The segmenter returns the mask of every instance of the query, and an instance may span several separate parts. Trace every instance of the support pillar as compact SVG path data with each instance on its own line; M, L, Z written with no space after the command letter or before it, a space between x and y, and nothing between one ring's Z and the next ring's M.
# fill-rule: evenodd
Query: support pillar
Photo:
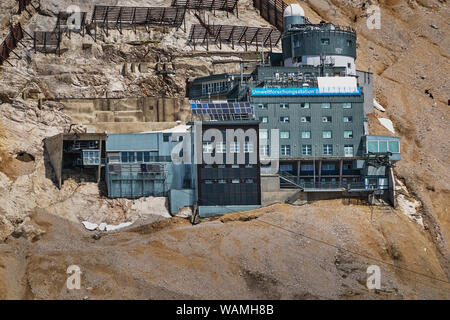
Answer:
M101 179L101 174L102 158L102 140L99 140L99 164L97 174L97 183L99 183Z
M321 178L322 164L322 160L319 160L319 184L321 182Z
M340 162L340 168L339 181L340 185L342 184L343 168L343 159L341 159Z

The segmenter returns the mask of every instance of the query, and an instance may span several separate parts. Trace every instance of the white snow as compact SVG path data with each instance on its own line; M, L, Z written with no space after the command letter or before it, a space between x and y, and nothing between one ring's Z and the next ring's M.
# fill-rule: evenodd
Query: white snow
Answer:
M133 224L131 223L133 222L127 222L121 223L117 225L111 225L101 222L103 223L97 224L86 221L83 221L82 223L85 227L87 229L91 231L98 229L98 230L103 231L112 231L127 227Z
M421 205L421 203L413 198L409 198L403 195L404 194L399 194L397 198L398 205L401 212L407 216L413 221L422 226L424 226L423 221L423 219L419 211L418 211Z
M132 222L123 222L125 223L121 223L118 225L106 225L106 231L111 231L116 230L127 227L128 226L132 225Z
M378 118L379 122L387 129L394 134L395 134L395 130L393 124L391 120L386 118Z
M373 102L375 108L383 112L385 112L385 108L381 105L374 99Z
M82 223L86 229L91 230L91 231L96 229L98 226L97 224L86 221L83 221Z

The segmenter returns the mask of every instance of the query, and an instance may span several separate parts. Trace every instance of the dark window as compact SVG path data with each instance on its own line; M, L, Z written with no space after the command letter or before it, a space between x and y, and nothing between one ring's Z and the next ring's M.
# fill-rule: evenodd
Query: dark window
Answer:
M309 122L307 123L311 122L311 117L309 116L304 116L302 117L301 118L301 122L305 123Z
M170 134L163 134L163 142L169 142Z
M302 154L305 155L311 155L312 153L312 145L302 145Z

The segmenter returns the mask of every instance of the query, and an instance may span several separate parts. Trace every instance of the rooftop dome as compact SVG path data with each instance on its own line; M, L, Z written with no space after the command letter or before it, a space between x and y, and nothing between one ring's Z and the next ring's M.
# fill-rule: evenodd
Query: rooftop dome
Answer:
M283 17L296 16L305 16L304 10L302 8L299 4L292 4L288 6L287 6L285 10L284 9Z

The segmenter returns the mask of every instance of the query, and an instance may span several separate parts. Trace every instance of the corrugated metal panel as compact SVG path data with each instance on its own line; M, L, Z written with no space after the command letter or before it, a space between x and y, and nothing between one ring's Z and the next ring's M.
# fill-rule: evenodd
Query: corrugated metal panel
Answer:
M364 135L364 122L363 97L345 97L341 96L335 97L252 97L251 101L254 106L256 117L258 119L264 116L268 117L268 123L260 123L260 129L278 129L281 131L290 131L290 139L280 139L280 145L291 145L291 156L282 158L309 158L322 156L324 144L333 144L333 157L344 157L344 146L347 144L354 146L355 155L363 155L362 138ZM310 157L302 155L302 144L313 145L313 153ZM322 139L322 131L332 131L332 139ZM347 129L353 131L353 138L349 139L344 139L344 133ZM301 131L311 131L311 139L303 139L301 135ZM346 102L352 102L352 109L343 109L342 103ZM302 116L307 116L311 117L311 123L305 123L300 121ZM343 116L352 116L352 123L346 123L343 122ZM327 123L322 122L322 117L331 116L333 122ZM311 104L309 109L304 109L299 106L303 102L307 102ZM327 109L321 108L321 102L326 103L331 103L331 108ZM284 123L279 120L284 116L289 116L289 123ZM289 109L284 109L280 108L280 103L285 103L289 104ZM262 109L258 107L258 103L267 104L268 109Z
M147 151L158 150L158 137L159 133L144 133L140 134L109 134L106 143L106 152L117 151Z
M357 81L356 77L318 77L317 79L318 83L319 91L324 92L353 92L357 90Z

